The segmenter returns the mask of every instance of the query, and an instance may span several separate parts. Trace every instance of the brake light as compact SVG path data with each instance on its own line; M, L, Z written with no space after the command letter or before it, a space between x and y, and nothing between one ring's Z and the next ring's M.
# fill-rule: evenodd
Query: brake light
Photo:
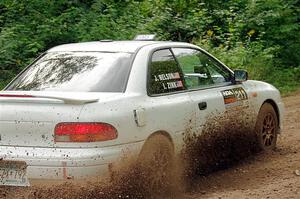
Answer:
M106 141L116 139L118 135L116 130L112 125L105 123L60 123L56 125L55 130L55 142L89 142Z
M35 96L29 95L22 95L8 94L0 94L0 97L7 97L22 98L32 98Z

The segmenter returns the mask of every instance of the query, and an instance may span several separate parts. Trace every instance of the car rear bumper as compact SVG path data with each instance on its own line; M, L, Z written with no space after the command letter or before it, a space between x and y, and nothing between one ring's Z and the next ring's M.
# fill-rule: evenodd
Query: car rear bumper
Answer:
M49 179L55 180L78 179L82 179L101 176L102 177L109 176L110 167L114 164L118 164L123 158L136 156L139 152L144 142L139 142L100 148L49 148L27 147L0 146L0 158L4 160L10 160L25 161L28 165L27 169L28 179Z

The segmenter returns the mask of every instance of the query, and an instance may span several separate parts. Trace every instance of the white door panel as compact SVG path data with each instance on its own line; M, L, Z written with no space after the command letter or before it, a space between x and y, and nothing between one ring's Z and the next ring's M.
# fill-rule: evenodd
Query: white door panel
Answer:
M177 152L181 149L183 143L183 139L186 133L193 129L195 124L195 117L190 98L188 93L177 93L179 94L168 95L164 96L150 97L145 106L147 122L146 126L148 131L153 133L157 131L164 131L170 134L173 140L175 148Z
M205 52L198 49L188 48L174 48L172 49L177 61L181 68L183 73L187 89L190 90L189 94L191 98L196 117L196 133L200 135L203 130L203 125L207 124L212 128L216 127L214 123L220 127L225 126L228 120L235 119L231 114L234 113L238 110L249 108L248 96L242 84L232 84L233 76L232 72L210 55ZM225 121L225 124L220 122Z
M203 126L208 123L216 122L222 125L220 120L223 119L234 121L236 119L244 119L242 114L247 113L251 113L253 110L251 103L249 103L248 95L245 90L242 84L237 85L232 85L214 88L209 88L202 90L195 91L191 91L189 94L192 100L193 105L193 109L196 113L196 133L201 134ZM228 95L232 94L234 96L229 96L229 98L225 99L227 97L223 95L228 94ZM203 103L206 103L206 108L203 107ZM202 110L200 110L202 106Z
M211 89L207 89L189 92L190 98L191 96L193 111L195 112L196 120L196 129L195 127L196 132L194 133L200 134L202 130L203 125L212 117L218 115L223 114L225 110L223 98L219 88L213 88Z

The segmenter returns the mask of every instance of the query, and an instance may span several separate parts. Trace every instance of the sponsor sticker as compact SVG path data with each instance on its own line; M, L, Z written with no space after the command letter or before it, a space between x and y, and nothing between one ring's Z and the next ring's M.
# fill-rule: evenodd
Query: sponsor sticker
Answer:
M248 97L246 91L241 87L238 88L230 89L222 91L221 92L223 96L225 106L227 107L238 106L243 104L242 102L248 99Z

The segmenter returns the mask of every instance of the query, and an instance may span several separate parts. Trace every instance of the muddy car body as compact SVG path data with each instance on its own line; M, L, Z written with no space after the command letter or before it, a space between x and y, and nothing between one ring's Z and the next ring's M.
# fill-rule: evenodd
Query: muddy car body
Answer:
M257 117L263 104L267 103L271 105L276 113L276 119L281 127L283 106L278 90L268 83L243 79L239 81L234 72L204 50L192 44L176 42L144 41L99 41L57 46L49 50L17 76L0 94L0 154L1 162L22 162L27 165L27 175L29 179L53 179L57 180L78 179L108 174L112 166L125 156L138 156L146 143L157 135L165 137L173 145L175 154L181 151L183 144L183 138L188 129L198 133L208 117L215 114L219 115L230 111L232 107L245 107Z

